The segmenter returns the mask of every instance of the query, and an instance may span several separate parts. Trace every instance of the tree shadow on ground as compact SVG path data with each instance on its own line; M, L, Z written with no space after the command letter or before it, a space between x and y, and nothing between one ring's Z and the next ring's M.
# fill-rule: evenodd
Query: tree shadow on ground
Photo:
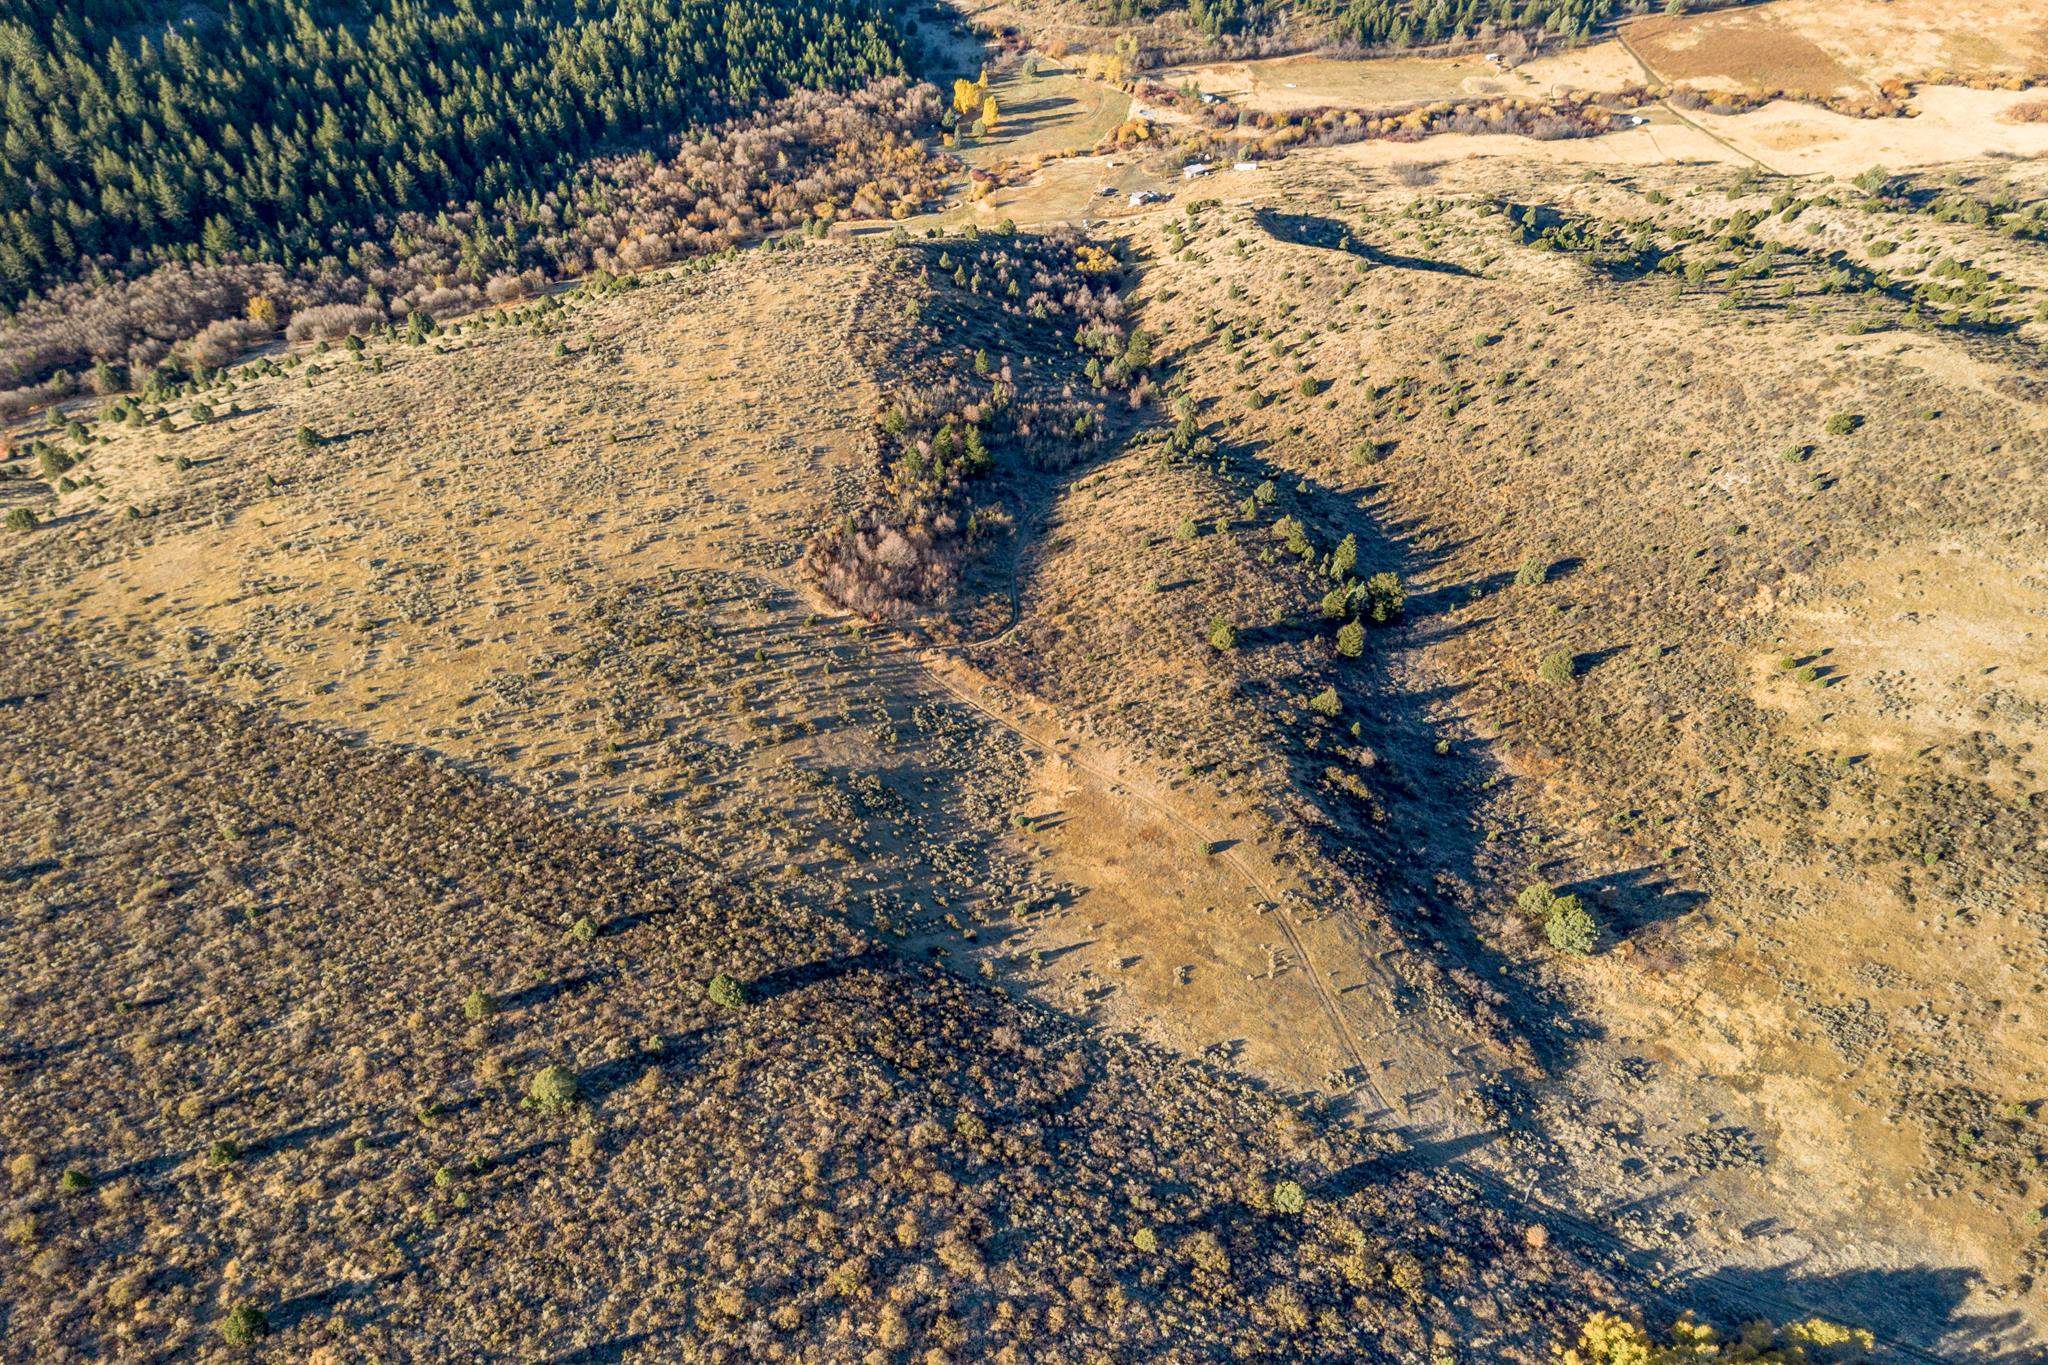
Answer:
M1570 882L1559 887L1558 891L1575 895L1592 904L1609 932L1624 937L1678 919L1706 901L1705 893L1679 885L1656 867L1644 866Z
M1276 239L1291 244L1346 253L1372 265L1475 278L1476 272L1456 263L1384 252L1365 242L1340 220L1312 215L1260 209L1254 213L1255 222Z
M2037 1365L2043 1358L2043 1347L2019 1312L1971 1313L1965 1306L1982 1279L1975 1270L1926 1266L1901 1269L1811 1272L1801 1260L1775 1266L1719 1268L1669 1286L1670 1312L1689 1306L1725 1323L1749 1316L1786 1322L1785 1307L1796 1305L1845 1325L1866 1327L1891 1340L1879 1343L1878 1359L1969 1360L1994 1365Z
M1447 741L1440 718L1462 686L1415 687L1401 667L1406 654L1477 628L1479 619L1450 619L1450 611L1507 588L1514 574L1504 572L1409 598L1401 620L1367 630L1363 656L1345 661L1334 649L1335 622L1298 619L1247 636L1255 645L1283 641L1307 649L1312 683L1334 687L1342 706L1339 723L1354 718L1376 761L1366 779L1373 801L1365 807L1330 787L1326 743L1288 754L1299 789L1312 795L1331 819L1319 829L1327 854L1374 903L1351 909L1394 928L1403 947L1422 967L1423 983L1451 994L1466 1017L1482 1021L1482 1036L1506 1030L1509 1037L1492 1039L1552 1069L1567 1067L1579 1046L1599 1036L1597 1024L1494 947L1475 924L1473 894L1484 896L1491 878L1482 858L1487 832L1483 812L1502 770L1486 740ZM1358 580L1389 571L1407 582L1425 577L1459 547L1389 513L1381 499L1344 492L1273 461L1264 442L1233 445L1225 455L1247 480L1271 481L1280 491L1265 514L1299 519L1324 554L1348 536L1356 539ZM1462 893L1446 894L1446 879Z

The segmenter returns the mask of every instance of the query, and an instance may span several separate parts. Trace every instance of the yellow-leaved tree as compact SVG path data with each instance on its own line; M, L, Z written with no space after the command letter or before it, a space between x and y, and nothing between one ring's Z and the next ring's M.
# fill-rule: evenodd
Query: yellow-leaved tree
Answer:
M1604 1311L1593 1313L1586 1321L1576 1342L1559 1354L1560 1365L1692 1365L1696 1362L1752 1362L1756 1365L1816 1365L1865 1359L1875 1346L1873 1333L1816 1318L1775 1328L1768 1322L1750 1322L1732 1339L1723 1338L1714 1328L1685 1315L1676 1320L1667 1336L1660 1338L1638 1323Z
M985 66L975 81L969 81L963 78L956 78L953 89L953 110L964 117L975 115L981 108L988 92L988 75Z

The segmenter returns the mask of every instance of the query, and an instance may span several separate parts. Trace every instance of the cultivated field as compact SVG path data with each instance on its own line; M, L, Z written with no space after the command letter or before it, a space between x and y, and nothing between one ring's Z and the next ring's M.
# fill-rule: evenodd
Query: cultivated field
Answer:
M1785 0L1768 5L1686 16L1656 16L1625 26L1628 45L1662 80L1750 90L1779 90L1811 97L1871 95L1890 82L1991 84L2022 81L2048 71L2048 34L2037 11L1992 0L1893 0L1878 5L1862 0Z

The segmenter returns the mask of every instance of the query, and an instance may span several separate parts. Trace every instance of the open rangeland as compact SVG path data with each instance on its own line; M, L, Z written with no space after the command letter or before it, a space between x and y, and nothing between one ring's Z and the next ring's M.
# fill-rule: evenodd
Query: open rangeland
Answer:
M1054 2L917 18L918 56L963 82L794 99L505 219L451 212L264 287L202 333L115 345L89 278L5 334L18 414L0 456L0 902L6 1335L8 1357L822 1361L1366 1360L1644 1365L1684 1311L1753 1335L1721 1358L2032 1361L2048 1334L2048 118L2034 114L2048 28L1983 0L1786 0L1595 26L1583 42L1492 26L1440 51L1359 57L1322 45L1327 13L1215 29L1222 11Z

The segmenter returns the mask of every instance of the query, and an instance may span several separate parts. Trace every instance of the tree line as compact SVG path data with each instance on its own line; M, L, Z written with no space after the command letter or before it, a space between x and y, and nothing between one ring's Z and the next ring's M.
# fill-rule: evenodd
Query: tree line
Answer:
M885 0L455 0L337 0L230 0L163 19L164 7L135 0L0 0L0 302L10 307L52 283L172 261L271 260L290 269L320 264L382 221L456 201L492 206L537 200L594 154L636 147L803 87L844 88L903 71L903 37Z
M1622 14L1642 12L1648 7L1643 0L1339 0L1330 7L1336 36L1367 47L1431 45L1474 36L1482 27L1538 31L1566 38L1581 38Z
M1195 28L1213 36L1262 32L1290 13L1320 19L1334 39L1365 48L1428 46L1471 39L1487 32L1518 31L1570 39L1584 38L1618 18L1652 11L1673 12L1673 0L1590 0L1097 0L1097 10L1111 23L1139 22L1182 4ZM1749 0L1676 0L1677 7L1705 9Z

